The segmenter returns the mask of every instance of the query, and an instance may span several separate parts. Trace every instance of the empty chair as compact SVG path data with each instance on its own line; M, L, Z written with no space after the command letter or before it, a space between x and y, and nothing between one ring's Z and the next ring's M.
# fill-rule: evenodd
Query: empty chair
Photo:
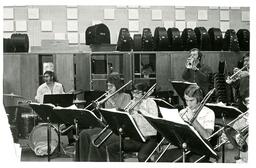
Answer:
M186 52L187 51L193 48L197 48L198 47L196 35L193 29L189 28L185 28L182 33L181 37L183 44L183 48Z
M88 27L86 30L85 35L86 45L97 44L110 44L110 32L107 26L106 25L101 23L102 24L98 24Z
M226 51L240 51L238 39L236 33L234 29L228 29L225 33L225 35L223 41L223 50Z
M169 41L170 41L170 50L173 51L181 51L183 50L183 46L181 38L179 29L177 28L169 28L167 32Z
M196 27L194 30L196 34L197 39L198 47L201 51L206 51L210 50L210 42L208 33L205 27Z
M210 40L210 44L212 52L213 51L221 51L222 49L222 40L223 42L222 34L221 30L218 28L210 28L208 31L209 36Z

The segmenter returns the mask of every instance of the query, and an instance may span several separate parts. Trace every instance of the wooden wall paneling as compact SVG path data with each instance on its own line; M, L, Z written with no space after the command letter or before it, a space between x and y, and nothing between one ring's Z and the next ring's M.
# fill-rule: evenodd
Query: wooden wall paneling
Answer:
M76 90L77 90L81 89L85 91L89 91L90 89L90 80L91 82L90 71L91 67L90 62L90 54L88 53L74 54L74 64L76 64L75 69L76 67L75 81L76 79L75 85L76 83ZM84 99L83 94L79 94L77 97L80 99Z
M30 100L35 101L35 97L37 89L39 86L39 66L38 68L39 62L39 58L38 54L22 54L20 60L21 58L21 72L20 76L21 82L20 80L21 86L21 95Z
M3 54L3 93L6 94L15 93L13 94L21 95L20 72L21 74L20 67L20 61L21 55L19 54L14 54L8 53L9 54L4 53L6 54ZM10 97L5 96L3 97L4 105L6 105L7 106L16 104L16 100L18 99L14 99Z
M55 57L56 64L55 69L58 81L63 84L65 91L66 92L71 91L69 90L74 89L74 69L73 58L73 54L56 54Z
M172 66L171 65L171 53L163 52L160 52L156 53L156 79L157 83L161 90L169 90L171 84L170 84L169 80L171 77Z
M92 87L91 88L92 91L106 91L107 90L106 79L99 79L97 80L93 80L91 83Z
M126 83L133 79L133 71L132 54L130 53L124 53L123 56L123 71L124 79L124 83ZM132 89L132 84L130 84L130 85L125 88L128 89L130 89L128 90Z

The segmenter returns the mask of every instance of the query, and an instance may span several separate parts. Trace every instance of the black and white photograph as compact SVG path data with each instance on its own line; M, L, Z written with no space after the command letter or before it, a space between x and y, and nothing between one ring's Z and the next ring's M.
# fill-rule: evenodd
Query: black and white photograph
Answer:
M19 2L13 0L1 4L2 16L2 40L1 75L0 145L4 148L0 153L0 161L15 167L51 166L64 167L128 167L134 166L151 167L188 166L190 162L200 166L248 166L254 163L254 119L254 108L255 95L253 83L255 77L253 64L255 57L255 6L252 0L241 2L231 1L182 1L178 2L163 0L149 2L133 1L107 1L97 0L93 2L76 1L72 2L30 1Z

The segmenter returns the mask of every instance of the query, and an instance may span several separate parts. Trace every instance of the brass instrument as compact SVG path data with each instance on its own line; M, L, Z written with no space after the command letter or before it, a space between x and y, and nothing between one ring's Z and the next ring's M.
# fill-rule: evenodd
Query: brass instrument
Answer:
M141 98L137 101L136 102L132 101L129 102L124 109L124 111L131 113L129 112L140 102L145 98L151 95L153 92L156 86L156 82ZM107 129L108 127L109 129L109 125L107 125L96 137L92 142L95 147L99 147L110 137L113 132L112 130L104 137L102 141L97 144L96 142L100 137Z
M200 105L197 109L193 117L190 121L190 124L192 124L197 117L200 112L204 106L205 104L214 92L216 89L214 88L212 89L211 89L203 99L200 104Z
M109 128L109 125L106 125L103 129L96 137L96 138L92 140L92 144L97 147L99 147L111 136L113 132L112 130L105 136L101 142L97 144L96 141L102 136L100 135L104 135L102 134L106 132L105 131ZM93 102L96 103L97 107L98 106L106 102L106 101L112 97L117 93L127 86L133 81L131 79L130 81L121 87L113 93L102 100L98 102L97 101Z
M186 62L185 67L188 69L199 69L197 67L198 61L192 57L188 57L188 58Z
M248 65L246 65L244 66L232 75L233 76L228 77L228 80L227 78L226 83L228 83L229 84L233 82L231 81L234 81L238 79L238 75L241 74L239 73L248 67Z
M226 126L229 126L233 124L240 119L245 116L248 112L248 111L240 115L236 118L227 124ZM223 132L225 128L225 126L221 128L210 136L211 137L207 138L207 142L208 141L214 137L214 136L218 136L220 132ZM222 142L214 147L214 151L215 150L219 148L226 143L230 141L228 140L226 140ZM204 155L197 160L194 162L198 162L200 161L206 157L206 155ZM181 158L182 160L182 156L179 157L175 160L172 162L176 162L180 160ZM188 155L187 154L191 153L191 151L188 151L184 154Z

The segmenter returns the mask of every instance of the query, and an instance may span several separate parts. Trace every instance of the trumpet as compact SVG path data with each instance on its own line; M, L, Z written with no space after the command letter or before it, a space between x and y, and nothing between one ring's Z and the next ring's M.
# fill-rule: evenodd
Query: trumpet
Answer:
M226 79L226 83L230 84L231 83L234 81L235 81L240 78L239 77L240 72L241 72L249 66L247 65L244 66L240 69L237 71L231 76Z
M198 70L197 66L198 62L198 60L193 58L194 57L189 57L186 62L185 66L187 69L191 69Z

